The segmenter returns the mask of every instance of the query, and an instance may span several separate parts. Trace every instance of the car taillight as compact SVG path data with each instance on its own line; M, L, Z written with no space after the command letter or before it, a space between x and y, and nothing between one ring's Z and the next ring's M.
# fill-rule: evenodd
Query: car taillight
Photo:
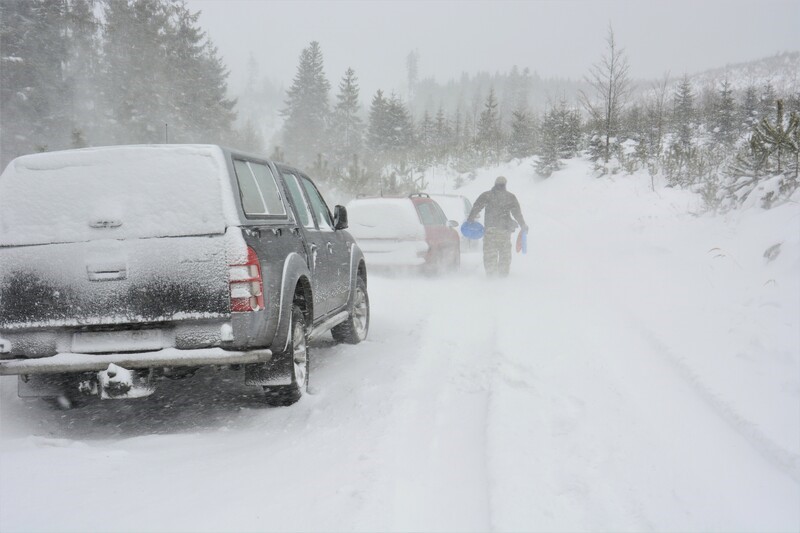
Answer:
M229 265L230 303L232 312L249 312L264 309L263 280L259 261L255 251L252 247L248 247L247 262L243 264Z

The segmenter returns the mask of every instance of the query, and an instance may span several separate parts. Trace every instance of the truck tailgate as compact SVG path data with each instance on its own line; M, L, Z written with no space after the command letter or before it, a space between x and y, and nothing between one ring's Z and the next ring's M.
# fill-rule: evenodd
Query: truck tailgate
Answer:
M142 325L188 319L212 318L230 315L226 235L217 235L119 240L102 240L30 246L0 247L0 330L15 331L116 324L133 324Z

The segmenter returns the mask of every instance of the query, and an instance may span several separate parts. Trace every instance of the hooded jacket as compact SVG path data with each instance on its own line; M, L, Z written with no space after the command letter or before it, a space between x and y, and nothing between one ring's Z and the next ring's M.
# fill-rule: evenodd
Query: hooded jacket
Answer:
M478 215L482 209L486 208L485 217L485 227L506 230L510 232L514 231L518 225L522 227L526 226L519 203L515 195L507 191L505 185L495 184L491 190L483 193L477 198L469 215L468 220L473 221Z

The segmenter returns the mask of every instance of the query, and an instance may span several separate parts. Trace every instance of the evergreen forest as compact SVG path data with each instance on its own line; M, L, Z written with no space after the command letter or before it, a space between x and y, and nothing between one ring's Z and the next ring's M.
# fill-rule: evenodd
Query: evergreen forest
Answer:
M268 112L253 113L254 105L240 106L228 87L228 70L212 41L183 0L34 0L0 2L0 164L27 153L110 144L161 143L217 143L257 153L304 168L324 185L345 193L397 194L426 188L425 171L442 166L468 180L476 168L531 157L531 176L550 177L569 157L591 157L598 177L646 171L654 184L691 188L701 194L710 209L737 207L758 188L765 208L790 196L798 185L800 134L800 87L797 80L777 86L768 78L749 81L730 77L726 71L709 80L667 74L659 81L641 82L630 71L625 51L609 26L602 52L581 81L547 80L526 68L513 67L506 73L466 75L442 85L431 79L419 80L419 52L410 52L405 65L408 83L402 94L388 88L361 95L358 73L353 67L330 79L326 73L322 43L312 42L300 52L295 77L281 97L278 131L270 138L260 125L268 119ZM796 74L800 52L789 52L772 59Z

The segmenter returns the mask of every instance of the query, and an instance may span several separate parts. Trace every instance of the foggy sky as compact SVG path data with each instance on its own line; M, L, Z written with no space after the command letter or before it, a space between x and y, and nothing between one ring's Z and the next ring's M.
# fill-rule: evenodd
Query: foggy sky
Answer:
M405 59L411 50L418 49L420 78L433 77L442 83L463 73L507 71L514 65L527 67L545 77L567 77L579 80L601 55L608 24L612 23L618 43L626 49L633 78L657 78L668 71L675 76L768 56L783 51L800 51L800 0L760 1L723 0L531 1L502 2L468 1L333 1L189 0L188 5L193 11L201 10L200 24L206 29L231 71L229 83L235 91L245 80L249 54L253 52L262 74L288 87L293 79L301 50L313 40L319 41L325 58L325 71L335 93L339 81L348 66L356 70L365 100L377 89L405 91Z

